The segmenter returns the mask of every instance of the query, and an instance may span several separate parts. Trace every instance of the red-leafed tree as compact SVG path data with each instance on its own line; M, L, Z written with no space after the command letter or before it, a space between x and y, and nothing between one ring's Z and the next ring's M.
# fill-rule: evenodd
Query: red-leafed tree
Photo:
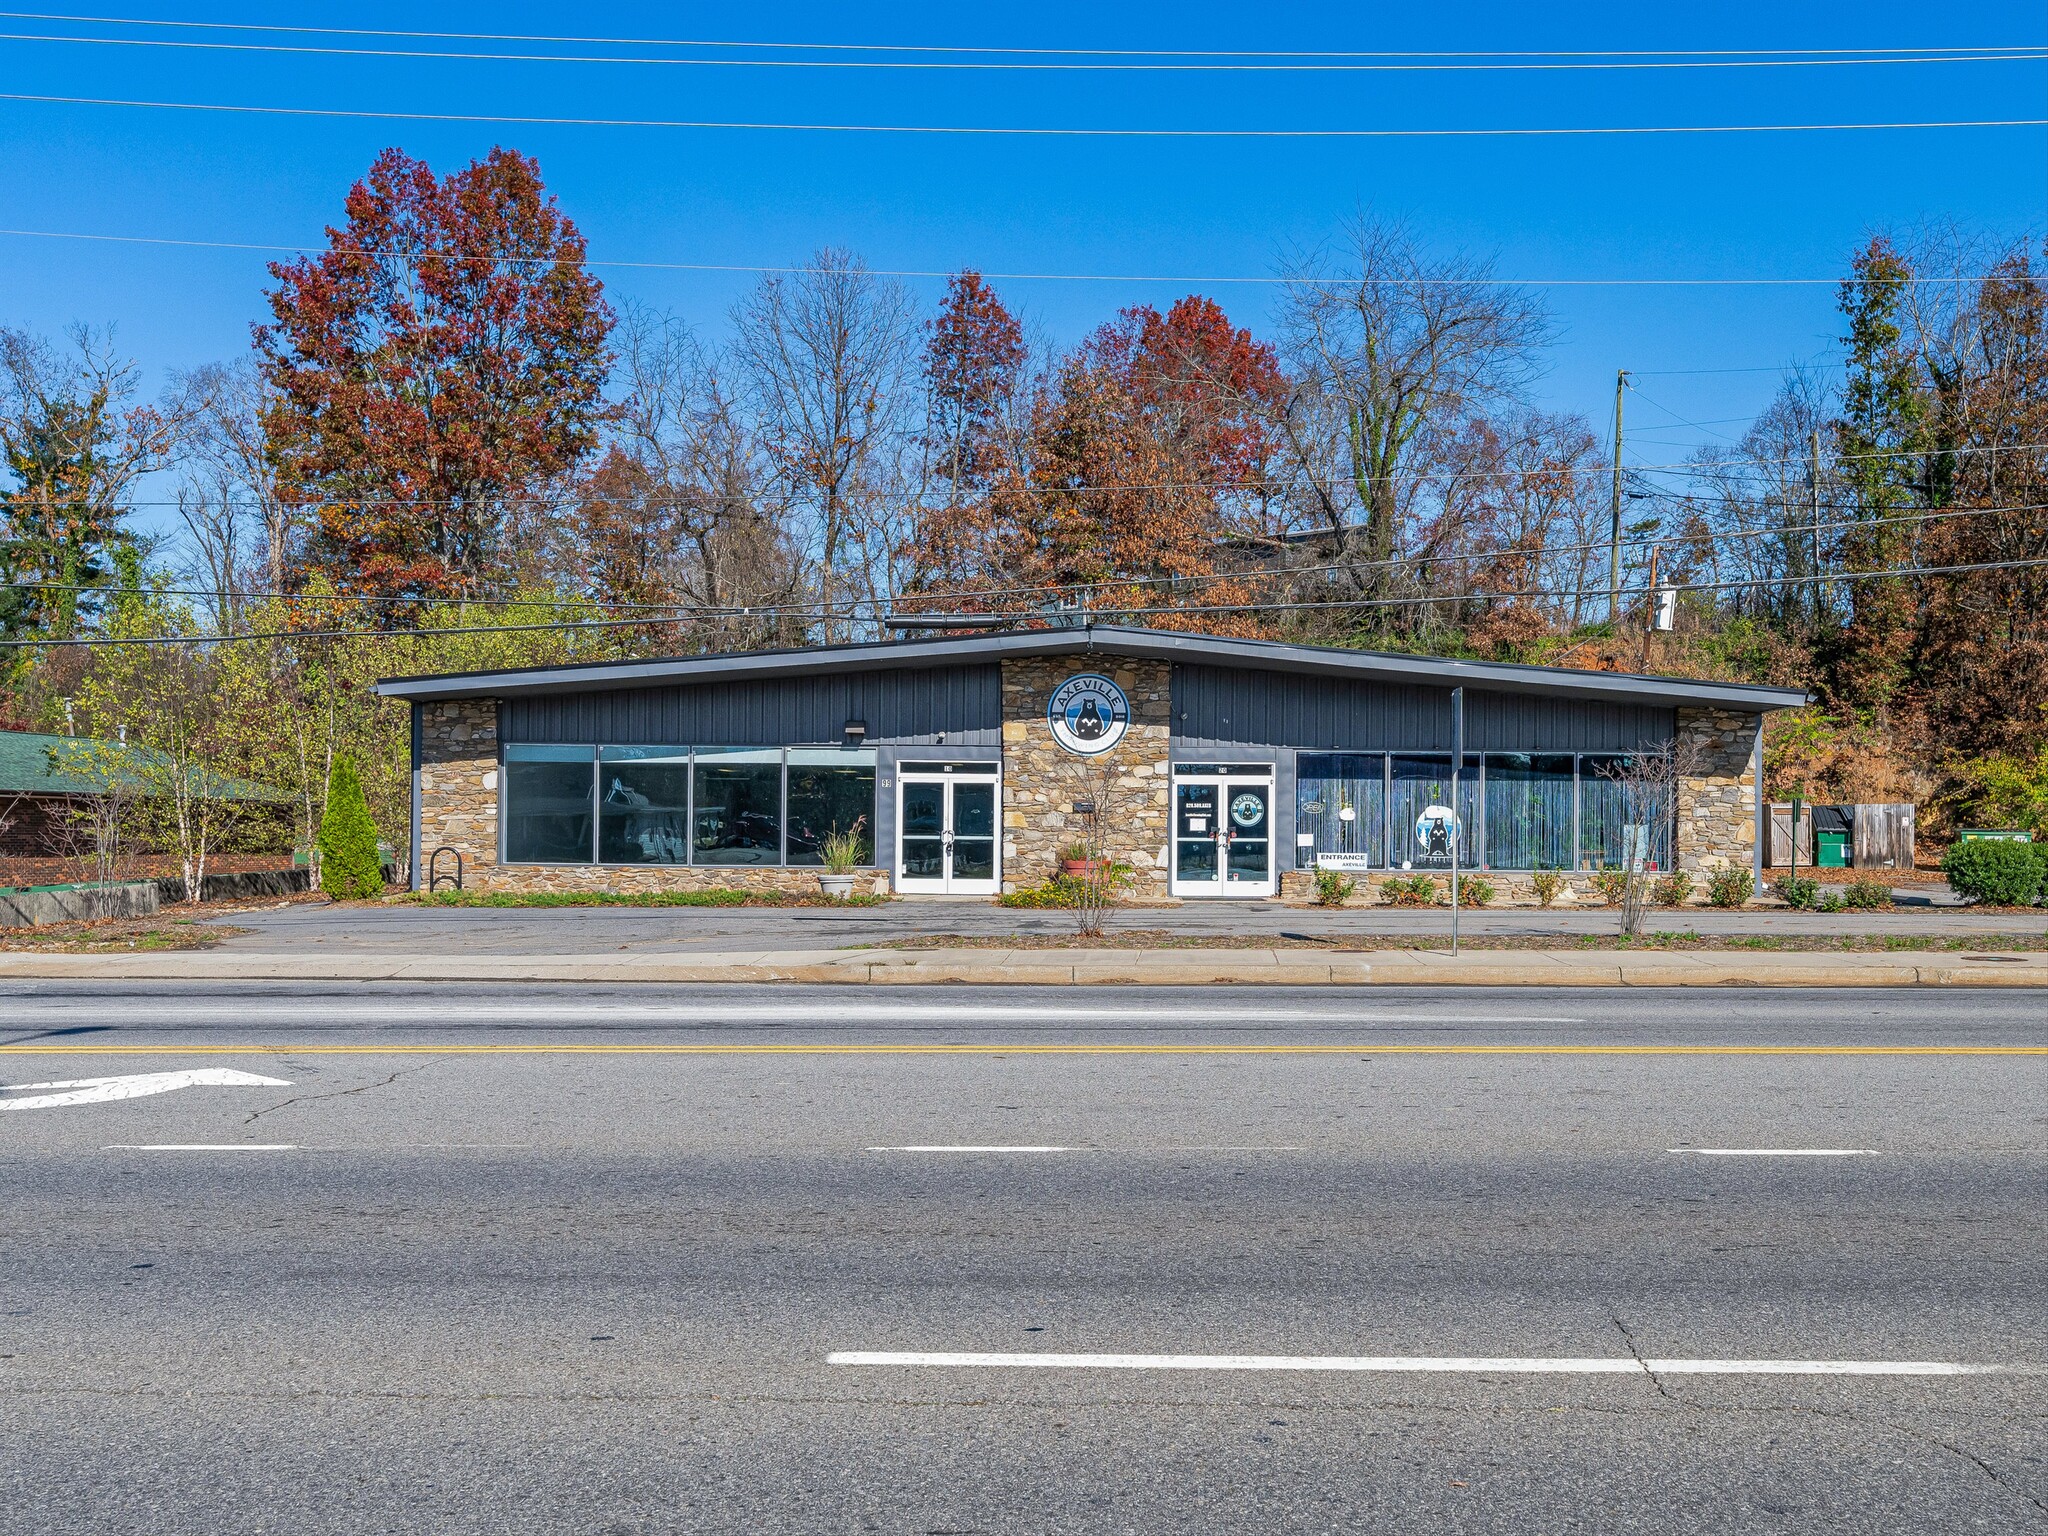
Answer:
M1091 365L1106 370L1147 413L1154 432L1190 477L1217 491L1260 489L1274 445L1273 423L1285 397L1285 382L1273 347L1231 323L1222 308L1206 297L1192 294L1177 301L1164 316L1150 306L1131 306L1093 335L1082 351Z
M305 559L342 590L394 595L463 595L489 584L496 570L508 504L544 491L593 447L601 420L612 316L584 263L584 239L544 190L536 161L503 147L443 178L397 149L386 150L347 195L345 227L328 229L329 250L269 269L278 284L268 295L273 321L254 330L260 365L280 397L265 424L287 490L318 507Z
M1029 354L1020 325L980 274L970 271L953 276L927 337L923 369L926 392L924 497L915 520L909 563L913 585L928 589L976 580L994 563L988 541L993 531L987 494L991 486L1019 466L1019 438L1029 425L1014 419L1029 413L1023 375Z

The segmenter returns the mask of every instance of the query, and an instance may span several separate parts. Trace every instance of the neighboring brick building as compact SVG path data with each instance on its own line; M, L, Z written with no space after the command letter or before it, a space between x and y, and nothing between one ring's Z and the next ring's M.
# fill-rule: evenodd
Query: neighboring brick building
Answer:
M1353 870L1447 869L1455 837L1462 866L1514 876L1538 869L1588 870L1619 862L1645 843L1662 868L1757 867L1761 716L1805 701L1798 690L1424 658L1096 625L869 644L388 680L378 690L414 703L414 869L424 876L437 848L458 851L473 888L631 890L814 886L824 836L859 825L875 880L901 893L982 895L1043 881L1070 844L1094 837L1151 895L1261 897L1304 887L1317 865ZM1618 764L1677 742L1684 769L1667 823L1643 830ZM1466 754L1451 815L1452 689L1464 688Z

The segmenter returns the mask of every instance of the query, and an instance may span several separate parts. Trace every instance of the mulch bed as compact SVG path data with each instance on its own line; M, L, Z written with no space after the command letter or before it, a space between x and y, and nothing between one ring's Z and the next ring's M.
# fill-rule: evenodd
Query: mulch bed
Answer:
M1630 941L1619 936L1557 933L1545 935L1479 936L1462 939L1460 949L1514 951L1636 951L1909 952L2048 951L2048 933L1964 936L1928 935L1710 935L1683 931L1651 933ZM921 935L856 947L898 950L979 949L1053 950L1074 948L1130 950L1227 949L1269 949L1359 952L1450 949L1449 936L1343 935L1324 940L1299 935L1197 936L1161 930L1116 930L1091 939L1072 934L962 935Z
M254 911L270 910L293 903L273 900L265 902L215 902L167 906L154 916L22 926L0 927L0 952L81 953L113 953L208 949L247 930L219 920ZM300 895L293 900L325 902L325 897Z

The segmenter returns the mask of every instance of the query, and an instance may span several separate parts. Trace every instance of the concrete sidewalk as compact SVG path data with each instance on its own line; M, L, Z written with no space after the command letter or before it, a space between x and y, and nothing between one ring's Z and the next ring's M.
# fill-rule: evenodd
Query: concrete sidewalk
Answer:
M1349 953L1294 949L1059 950L954 948L913 951L857 949L543 955L332 952L314 954L217 950L126 954L0 953L0 979L573 982L609 984L638 982L1053 985L1400 985L1697 987L1702 986L1854 987L1941 986L2048 987L2048 952L2001 955L1941 953L1632 952L1568 950L1468 951L1455 957L1441 950L1387 950Z

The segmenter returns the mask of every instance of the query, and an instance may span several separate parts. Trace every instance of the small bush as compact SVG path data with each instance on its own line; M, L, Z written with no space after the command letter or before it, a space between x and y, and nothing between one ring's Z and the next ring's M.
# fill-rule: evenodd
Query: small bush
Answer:
M1683 871L1672 871L1656 881L1652 890L1652 898L1655 904L1663 906L1682 906L1691 894L1694 882L1691 874Z
M1568 885L1568 878L1563 872L1555 870L1538 870L1532 874L1531 885L1539 906L1545 908L1552 906Z
M1964 898L1985 904L2018 906L2034 904L2042 899L2044 882L2048 882L2048 845L2004 840L1957 841L1943 856L1942 867L1951 887Z
M1084 905L1089 894L1087 877L1062 874L1050 878L1039 885L1000 895L995 899L997 905L1008 908L1033 909L1072 909ZM1107 886L1107 894L1112 901L1133 883L1135 877L1133 867L1123 863L1112 863L1102 877Z
M1882 910L1892 907L1891 889L1887 883L1875 877L1866 875L1857 877L1850 882L1841 895L1844 906L1854 910Z
M1738 866L1727 866L1712 872L1708 882L1708 899L1710 904L1718 908L1735 909L1745 906L1755 894L1755 882L1752 870Z
M1846 910L1846 904L1842 894L1831 891L1820 896L1815 905L1815 910L1824 913L1838 913Z
M1335 870L1317 869L1314 873L1315 897L1317 903L1324 906L1341 907L1356 891L1356 881Z
M1787 906L1796 910L1811 910L1815 908L1820 890L1817 880L1786 874L1772 883L1771 890Z
M1393 876L1384 881L1380 888L1384 900L1387 904L1397 906L1434 906L1440 903L1437 882L1428 874L1416 874L1411 877Z
M1607 906L1614 907L1621 905L1625 896L1629 877L1626 868L1596 870L1591 877L1591 884Z
M385 889L376 831L352 759L337 756L330 770L326 802L316 841L321 854L320 888L334 898L364 900L380 897Z
M1468 908L1489 906L1496 898L1498 893L1494 884L1489 879L1461 875L1458 890L1459 906Z

